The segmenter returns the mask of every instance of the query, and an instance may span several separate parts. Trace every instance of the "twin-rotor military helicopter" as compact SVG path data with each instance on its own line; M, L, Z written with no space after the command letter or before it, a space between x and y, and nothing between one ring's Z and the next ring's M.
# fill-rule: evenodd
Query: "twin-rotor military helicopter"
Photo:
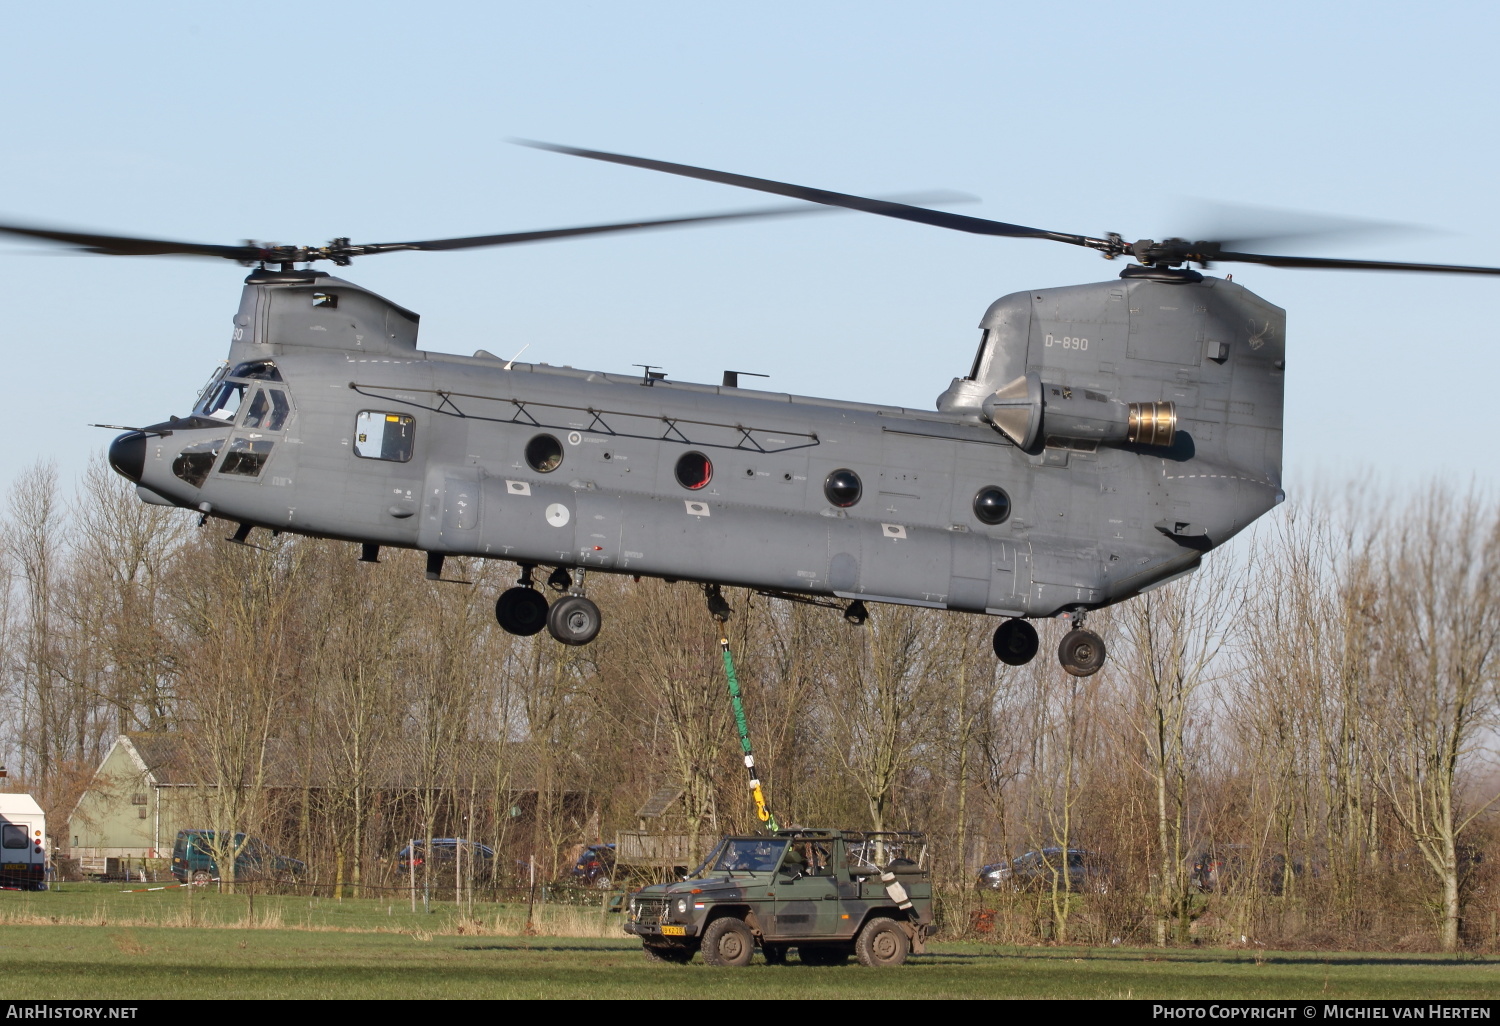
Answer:
M5 225L0 231L106 254L215 256L250 264L227 359L186 415L121 434L109 448L110 463L146 500L236 522L239 542L256 527L359 542L367 562L385 545L426 551L428 578L440 579L447 555L500 558L520 565L520 582L497 597L496 616L504 630L582 646L598 635L602 616L585 591L590 570L700 582L715 616L728 616L722 586L839 608L855 624L873 601L1000 616L992 645L1005 664L1029 663L1039 647L1030 619L1063 616L1073 621L1057 655L1071 675L1093 675L1106 658L1103 639L1082 625L1086 614L1191 572L1209 552L1281 501L1285 312L1237 284L1189 269L1227 260L1274 266L1499 274L1498 268L1276 256L1238 251L1231 243L1073 235L636 157L533 143L561 153L660 171L971 233L1056 241L1134 260L1115 281L1011 293L988 307L973 364L925 411L744 389L733 371L718 385L674 381L649 368L640 376L419 351L418 315L339 277L297 266L402 250L448 250L789 213L787 208L445 240L324 246L208 245ZM547 583L562 595L550 603L536 581L550 567Z

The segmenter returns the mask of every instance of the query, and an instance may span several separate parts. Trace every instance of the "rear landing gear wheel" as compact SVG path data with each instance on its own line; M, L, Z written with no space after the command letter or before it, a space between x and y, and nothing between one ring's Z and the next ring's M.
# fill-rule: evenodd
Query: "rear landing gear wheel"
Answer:
M544 595L532 588L519 586L507 590L500 595L496 602L495 613L499 625L511 635L528 636L538 633L547 623L548 603Z
M1004 663L1011 666L1020 666L1029 663L1035 656L1039 647L1039 640L1036 630L1027 620L1016 618L1004 621L996 629L993 639L993 646L996 656Z
M1106 656L1106 649L1102 638L1094 632L1080 628L1068 632L1063 638L1058 651L1058 658L1064 670L1075 677L1087 677L1093 675L1103 666Z
M568 595L553 603L546 619L548 629L553 638L566 645L575 646L586 645L596 637L601 627L601 615L597 605L584 596Z

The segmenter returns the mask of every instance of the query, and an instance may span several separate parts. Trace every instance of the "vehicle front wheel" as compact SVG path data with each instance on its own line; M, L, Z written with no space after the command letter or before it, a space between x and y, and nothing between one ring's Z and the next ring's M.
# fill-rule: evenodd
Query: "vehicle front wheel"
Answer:
M895 921L885 917L871 919L862 930L855 944L856 955L860 964L869 967L889 967L902 965L910 952L910 941L905 932Z
M643 951L648 961L654 962L678 964L686 964L692 961L694 951L689 947L674 945L659 945L643 944Z
M712 921L704 932L702 940L702 951L705 963L714 966L741 967L749 964L754 953L754 937L748 926L741 920L727 916Z

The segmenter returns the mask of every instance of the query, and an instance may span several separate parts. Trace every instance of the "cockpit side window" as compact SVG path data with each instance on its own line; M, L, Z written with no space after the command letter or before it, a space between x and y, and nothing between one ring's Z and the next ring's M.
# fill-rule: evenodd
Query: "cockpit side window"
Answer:
M266 389L258 389L250 403L242 425L247 428L260 428L266 426L265 422L271 409L271 405Z
M238 364L228 376L247 379L279 382L284 380L274 362L270 361L256 361Z
M268 389L272 409L266 425L268 430L279 431L283 429L290 414L290 405L285 393L278 389Z

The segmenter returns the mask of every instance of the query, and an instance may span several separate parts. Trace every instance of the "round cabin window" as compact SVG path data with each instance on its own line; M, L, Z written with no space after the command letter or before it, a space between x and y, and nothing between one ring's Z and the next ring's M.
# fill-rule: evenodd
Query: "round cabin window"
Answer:
M1011 504L1007 494L1002 488L990 486L980 490L976 495L973 504L975 516L982 522L988 525L998 525L1004 522L1010 514Z
M528 464L532 469L540 473L548 473L558 468L563 461L563 449L558 439L548 434L542 434L534 437L526 444L525 457Z
M710 460L703 454L696 452L689 452L684 454L676 461L675 476L679 484L690 490L697 490L706 486L712 478L713 469Z
M840 469L831 473L825 481L825 495L830 503L837 507L846 508L852 506L858 502L862 494L862 483L859 477L854 471L847 469Z

